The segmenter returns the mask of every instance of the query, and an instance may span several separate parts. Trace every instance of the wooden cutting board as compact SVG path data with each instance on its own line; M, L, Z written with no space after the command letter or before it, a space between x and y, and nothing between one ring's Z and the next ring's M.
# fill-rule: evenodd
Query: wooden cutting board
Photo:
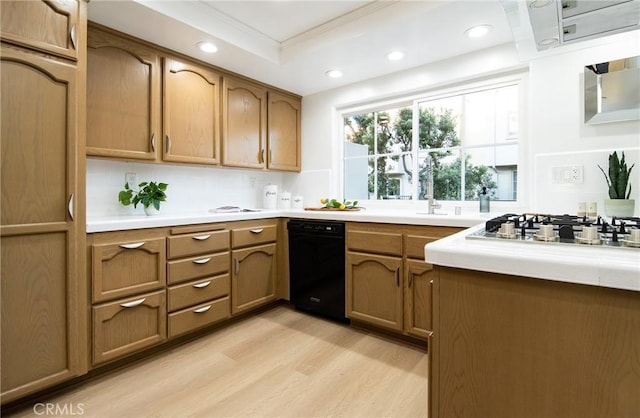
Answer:
M341 209L337 208L317 207L319 208L313 207L308 207L303 209L310 211L358 211L361 209L359 208L349 208Z

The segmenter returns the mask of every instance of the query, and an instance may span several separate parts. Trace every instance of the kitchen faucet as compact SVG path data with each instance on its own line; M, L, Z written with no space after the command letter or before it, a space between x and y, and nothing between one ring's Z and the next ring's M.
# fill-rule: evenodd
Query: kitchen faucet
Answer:
M435 209L441 209L441 204L436 201L434 197L434 186L433 173L434 175L433 166L433 160L430 154L427 154L425 159L426 165L426 172L428 176L428 181L427 181L425 197L428 198L428 214L435 214Z

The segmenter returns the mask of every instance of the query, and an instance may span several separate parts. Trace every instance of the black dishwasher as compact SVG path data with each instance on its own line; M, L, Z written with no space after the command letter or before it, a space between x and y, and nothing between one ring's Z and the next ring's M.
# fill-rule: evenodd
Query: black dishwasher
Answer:
M343 322L349 322L345 315L345 223L295 219L288 221L289 253L290 281L290 301L297 309L324 316Z

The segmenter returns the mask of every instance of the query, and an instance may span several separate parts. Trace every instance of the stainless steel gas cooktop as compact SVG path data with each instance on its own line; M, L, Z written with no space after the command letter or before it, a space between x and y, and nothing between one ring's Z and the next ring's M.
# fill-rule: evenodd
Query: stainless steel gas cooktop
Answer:
M628 249L640 249L640 218L635 217L625 218L613 218L609 221L599 216L597 218L581 217L569 215L526 214L506 214L492 219L486 222L484 230L480 230L467 235L466 239L482 239L551 244L580 245Z

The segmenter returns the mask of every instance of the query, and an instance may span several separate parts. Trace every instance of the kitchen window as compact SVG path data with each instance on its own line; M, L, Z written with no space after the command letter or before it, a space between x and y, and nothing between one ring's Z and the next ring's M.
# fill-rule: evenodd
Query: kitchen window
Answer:
M478 193L484 186L488 189L492 200L513 201L517 200L518 156L519 82L514 80L508 83L489 85L437 95L419 97L391 106L381 106L368 111L343 114L344 128L344 197L348 199L369 200L429 200L428 192L432 180L434 199L445 201L478 200Z

